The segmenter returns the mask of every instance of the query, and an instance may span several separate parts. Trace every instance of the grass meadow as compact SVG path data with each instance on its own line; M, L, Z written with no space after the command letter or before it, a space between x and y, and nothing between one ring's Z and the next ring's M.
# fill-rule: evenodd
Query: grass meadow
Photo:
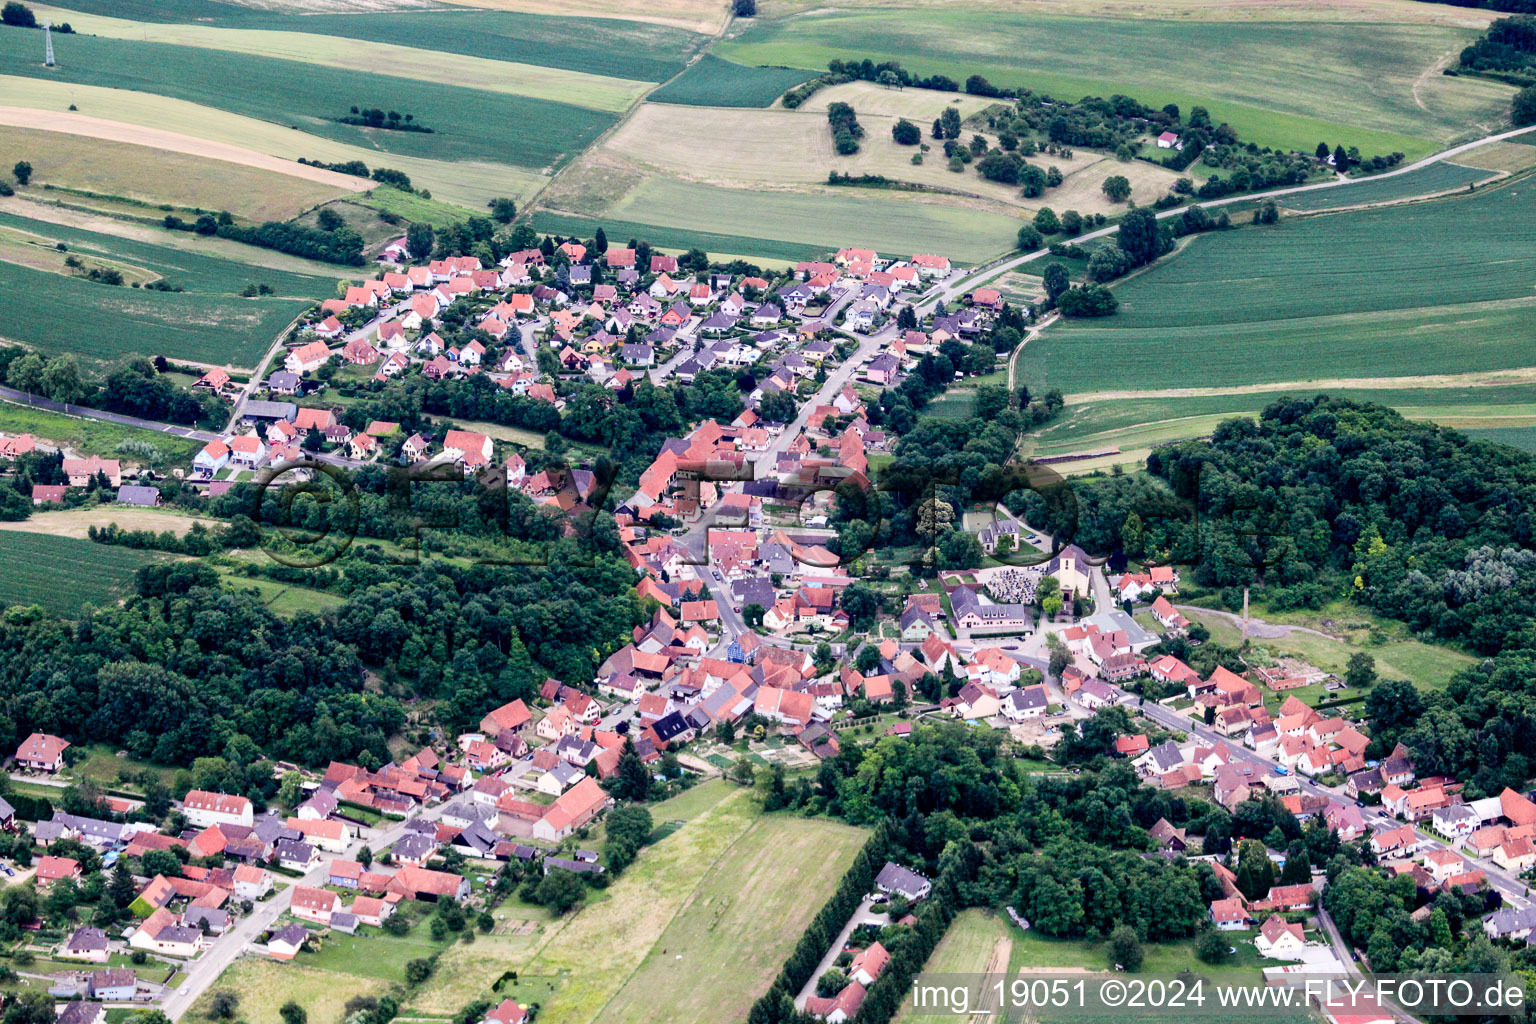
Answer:
M0 533L0 605L40 605L52 613L70 615L87 603L99 606L113 603L132 594L134 573L141 567L163 557L153 552L97 544L91 541L51 535L7 530Z
M1245 139L1289 149L1311 150L1323 138L1358 146L1363 153L1428 154L1434 144L1474 133L1477 123L1502 120L1510 89L1466 78L1417 79L1445 56L1472 41L1476 29L1407 24L1169 20L1105 17L1075 18L1006 10L923 9L823 10L759 23L717 48L719 55L744 64L781 65L820 69L832 58L895 59L917 74L944 73L958 81L979 72L998 85L1027 87L1066 99L1123 92L1151 105L1207 106L1214 120L1230 122ZM1100 75L1084 75L1084 68L1105 69Z
M317 136L375 151L370 166L397 154L435 160L487 161L528 168L553 168L579 152L616 119L612 113L541 99L201 47L76 35L56 38L59 67L45 70L37 59L31 32L0 33L0 73L85 85L141 90L297 128ZM407 111L434 133L375 130L336 122L352 105ZM228 89L229 81L239 81L240 89Z
M706 54L681 74L650 95L649 99L655 102L712 107L767 107L788 89L814 76L815 72L800 68L747 66Z
M645 958L603 1010L602 1020L618 1022L678 1022L745 1019L754 999L766 990L801 933L832 892L868 836L864 831L829 821L778 815L761 817L703 876L684 907L669 923ZM729 965L729 970L712 970L711 966Z

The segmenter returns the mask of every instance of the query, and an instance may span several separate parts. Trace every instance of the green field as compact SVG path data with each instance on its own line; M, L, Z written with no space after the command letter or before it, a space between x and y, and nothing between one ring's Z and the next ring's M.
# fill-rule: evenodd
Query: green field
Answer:
M291 126L324 138L377 151L382 163L386 153L440 160L490 161L528 168L556 167L585 147L616 118L612 113L541 99L200 47L78 35L55 37L59 66L46 70L36 58L33 34L0 31L0 73L88 85L147 91ZM433 133L376 130L334 122L354 105L407 111ZM227 87L231 80L240 82L238 90Z
M1027 87L1065 99L1123 93L1150 105L1207 106L1214 121L1228 121L1246 140L1308 152L1322 139L1358 146L1363 153L1427 154L1440 142L1470 134L1472 122L1501 120L1510 89L1468 79L1442 78L1420 84L1417 104L1414 81L1445 55L1471 42L1476 30L1434 26L1357 23L1216 22L1062 17L995 9L971 11L931 8L914 10L820 11L758 23L717 49L721 56L743 63L823 69L832 58L894 59L916 74L945 73L958 82L977 72L999 85ZM1084 75L1085 68L1105 69L1101 75Z
M697 247L707 252L795 262L826 258L837 246L807 244L705 231L683 230L663 225L607 218L594 218L537 210L532 216L533 227L542 232L591 238L599 226L614 239L632 237L649 241L652 245L666 249L685 250Z
M1536 265L1536 202L1519 183L1432 202L1286 220L1274 227L1249 228L1201 236L1158 265L1115 286L1121 312L1104 321L1073 321L1051 329L1025 348L1019 362L1025 380L1046 381L1069 392L1233 385L1288 381L1473 372L1530 365L1531 294Z
M806 925L829 897L868 835L864 831L828 821L778 815L761 817L699 881L683 910L674 917L644 960L604 1009L603 1021L626 1022L744 1020L753 1001L766 990ZM708 970L704 965L728 965L730 970Z
M705 40L703 36L680 29L616 19L570 18L501 11L444 8L406 11L371 10L366 13L283 15L250 7L195 0L62 0L57 7L148 22L193 22L230 28L305 32L513 62L533 64L603 76L659 82L676 73Z
M1007 216L918 201L909 194L892 192L881 198L731 189L662 178L648 179L608 211L616 219L635 223L665 225L684 232L718 231L724 227L747 237L812 246L825 253L846 245L861 245L898 256L933 250L965 263L978 262L1011 249L1020 223Z
M1283 197L1278 202L1283 208L1305 212L1325 211L1344 207L1396 201L1460 188L1495 177L1495 172L1463 166L1447 161L1439 161L1408 173L1360 180L1346 185Z
M53 353L72 352L89 361L116 362L134 355L159 355L218 365L253 366L280 332L312 299L333 293L333 281L244 265L226 260L0 213L0 224L68 244L72 251L141 267L186 291L165 292L106 285L0 260L0 285L7 297L7 316L0 328L0 336ZM252 281L271 285L279 296L243 299L237 293Z
M189 292L236 293L252 282L268 284L278 296L312 298L334 296L335 281L346 276L358 276L364 268L334 266L332 276L322 277L251 266L236 261L30 218L0 211L0 225L67 244L71 251L100 256L146 268Z
M1118 443L1122 448L1135 446L1118 442L1127 434L1168 427L1167 437L1192 436L1209 432L1216 422L1231 416L1256 414L1275 400L1288 396L1309 397L1321 390L1332 396L1388 405L1415 419L1429 419L1460 427L1481 420L1497 422L1536 416L1536 383L1499 386L1427 388L1295 388L1247 393L1166 397L1144 397L1088 400L1070 405L1061 418L1039 431L1037 454L1053 454ZM1479 428L1466 428L1465 433L1478 436ZM1514 432L1524 427L1511 427L1505 429Z
M815 74L807 69L747 66L706 54L701 59L686 69L682 74L651 94L648 99L655 102L704 106L745 107L767 107L788 89L805 81Z
M1530 452L1536 452L1536 427L1506 427L1504 428L1470 428L1463 431L1466 435L1479 439L1512 446Z
M308 300L258 299L195 293L166 293L110 286L0 262L0 291L6 295L6 318L0 336L53 354L72 353L90 361L117 362L133 356L165 356L204 363L242 367L253 366L277 336L308 304Z
M98 544L93 541L15 531L0 531L0 604L37 604L56 614L72 614L86 603L100 606L113 603L132 594L135 570L163 556L150 552Z

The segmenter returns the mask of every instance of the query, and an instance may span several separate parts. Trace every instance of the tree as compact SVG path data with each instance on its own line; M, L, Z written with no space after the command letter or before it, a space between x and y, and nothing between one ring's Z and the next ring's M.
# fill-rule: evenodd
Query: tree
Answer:
M914 122L902 117L892 128L893 139L898 145L909 146L918 145L921 141L921 130Z
M605 253L609 245L604 228L598 227L594 235L592 248L595 253Z
M639 802L648 799L653 781L651 772L639 756L632 738L626 736L610 790L616 798Z
M32 28L37 26L36 18L30 8L15 0L9 0L0 11L0 22L8 26Z
M407 961L404 970L404 976L407 983L412 986L419 985L425 981L431 976L433 969L433 964L431 960L426 958L417 958ZM393 921L398 919L404 921L404 919L392 916L389 920Z
M943 137L949 139L958 139L961 129L961 121L958 110L952 106L946 106L941 115L940 120L943 130Z
M1042 247L1043 239L1041 232L1029 224L1024 224L1018 230L1016 241L1016 248L1022 251L1028 252L1036 250Z
M1071 653L1063 644L1052 648L1048 664L1048 671L1051 676L1060 678L1065 669L1072 664L1073 660ZM1059 594L1056 598L1059 602Z
M487 205L491 211L493 219L500 223L505 224L509 223L516 218L517 208L515 201L506 197L497 197L489 201Z
M1236 874L1236 885L1250 899L1262 899L1274 884L1275 876L1274 864L1269 858L1263 844L1255 840L1248 839L1239 844L1238 863Z
M1512 100L1511 111L1511 118L1516 127L1536 124L1536 85L1525 87L1515 94Z
M1118 301L1108 289L1098 284L1089 284L1070 288L1059 296L1057 304L1063 315L1069 317L1095 317L1112 315L1118 307Z
M761 628L766 612L762 605L756 602L750 602L742 610L743 620L748 627L755 630Z
M284 1024L307 1024L307 1014L303 1007L292 1001L284 1003L279 1012Z
M345 225L345 220L337 211L329 207L324 207L317 213L317 224L323 231L334 232ZM215 218L208 217L214 223L215 231L218 223ZM200 233L214 233L212 232L202 232L201 227L197 228ZM202 222L202 218L199 218L199 226Z
M216 1019L232 1019L239 1005L239 995L231 990L219 990L214 993L210 1002L209 1015Z
M1322 162L1326 162L1330 152L1329 146L1326 142L1320 141L1317 146L1315 152L1315 158Z
M1036 214L1033 220L1033 226L1043 235L1055 234L1061 231L1061 223L1055 212L1050 207L1042 207Z
M1129 211L1122 220L1117 232L1117 246L1125 253L1133 268L1143 266L1155 260L1171 248L1171 241L1165 237L1152 211L1144 207Z
M1213 928L1206 928L1201 934L1196 943L1195 951L1198 958L1205 963L1214 964L1224 963L1231 957L1229 941L1219 932Z
M13 168L13 174L19 184L25 185L29 183L33 168L28 161L23 160L17 162Z
M878 647L871 643L867 643L860 650L856 658L855 667L860 674L867 675L874 673L878 670L881 661L881 657Z
M1129 179L1122 175L1113 175L1106 178L1101 186L1103 192L1112 202L1119 203L1124 202L1130 197L1132 189Z
M1342 145L1337 145L1334 151L1334 169L1341 174L1347 171L1350 163L1348 153Z
M1070 276L1065 266L1059 263L1051 263L1044 269L1042 281L1047 297L1053 304L1057 301L1062 293L1070 287Z
M435 243L435 232L430 224L422 223L413 223L408 226L406 236L407 244L411 257L417 260L425 260L431 257Z
M585 886L580 877L574 873L557 868L550 870L536 886L534 893L537 902L558 917L573 909L583 901L585 896Z
M374 854L370 846L365 845L360 848L357 857L358 861L366 871L371 866L374 858Z
M734 0L733 7L733 13L738 17L753 17L757 14L756 0Z
M850 617L853 627L858 630L867 630L872 628L880 607L878 596L872 588L862 583L855 583L845 589L841 597L842 608Z
M1377 679L1377 675L1374 658L1367 652L1358 652L1351 655L1346 663L1345 680L1350 687L1362 689L1370 687Z
M1135 930L1129 926L1122 924L1114 929L1110 935L1107 953L1110 966L1122 968L1127 971L1137 971L1143 963L1143 951Z

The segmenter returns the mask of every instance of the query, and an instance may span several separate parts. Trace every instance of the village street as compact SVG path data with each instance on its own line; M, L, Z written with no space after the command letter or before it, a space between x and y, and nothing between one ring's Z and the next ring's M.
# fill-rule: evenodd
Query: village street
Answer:
M173 1020L178 1020L236 959L245 954L261 933L269 929L289 909L294 884L323 888L329 877L329 866L333 858L324 858L301 878L292 880L290 884L274 890L266 900L257 903L252 913L219 938L195 961L189 964L186 976L179 987L168 995L161 1009ZM397 822L381 832L370 828L350 845L343 858L354 859L363 845L381 851L400 840L406 833L405 822ZM439 804L423 810L417 817L430 822L440 818L447 805Z

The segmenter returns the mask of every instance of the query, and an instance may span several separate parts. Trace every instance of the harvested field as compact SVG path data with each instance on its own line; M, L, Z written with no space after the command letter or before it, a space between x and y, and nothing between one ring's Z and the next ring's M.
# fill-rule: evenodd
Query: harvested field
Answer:
M890 138L896 115L868 114L856 107L867 134L857 155L836 155L823 110L701 108L647 103L605 141L600 153L639 168L651 168L670 177L736 187L772 186L807 188L825 183L830 172L858 175L873 174L957 195L928 195L925 199L962 208L993 208L1004 216L1049 206L1057 210L1112 213L1119 209L1102 194L1102 180L1113 174L1125 175L1132 181L1133 197L1144 203L1167 192L1178 175L1145 161L1122 162L1090 150L1076 150L1071 160L1041 155L1030 160L1043 169L1054 165L1065 175L1062 185L1035 199L1021 199L1017 186L988 181L969 167L959 174L949 170L941 153L931 151L920 166L911 163L916 147L899 146ZM892 191L840 186L851 199L894 195ZM702 115L711 126L707 134L694 131Z
M665 25L700 33L711 34L720 30L727 18L728 5L722 0L447 0L460 6L543 15L572 16L633 21Z
M180 536L188 532L194 523L203 522L206 526L213 521L171 512L148 509L106 505L56 511L35 512L31 519L19 522L0 522L0 530L83 540L92 526L100 528L114 523L126 530L150 530L158 533L168 531ZM131 550L92 543L91 550L100 551Z
M246 152L249 162L236 162L64 132L17 127L0 127L0 152L23 154L34 167L31 192L53 185L158 204L165 203L180 207L225 210L253 221L286 220L311 207L358 190L360 179ZM293 174L293 169L314 174ZM112 122L99 122L98 130ZM262 169L258 164L276 165Z

